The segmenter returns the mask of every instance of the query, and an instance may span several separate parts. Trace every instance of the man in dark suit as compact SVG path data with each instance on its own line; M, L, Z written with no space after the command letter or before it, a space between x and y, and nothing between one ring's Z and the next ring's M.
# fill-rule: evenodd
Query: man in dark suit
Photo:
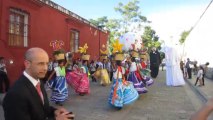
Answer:
M156 78L158 74L159 70L159 66L161 62L160 57L160 53L155 49L157 48L153 47L150 53L150 64L151 76L152 78Z
M5 118L5 120L70 120L75 117L74 116L74 115L69 113L66 109L62 108L56 108L49 106L49 102L48 100L46 91L45 91L43 82L38 79L44 78L47 71L49 58L48 59L48 55L43 49L39 48L30 48L25 54L25 59L24 64L25 66L25 70L21 76L15 83L8 92L5 97L3 101L3 106ZM40 88L40 90L36 89Z

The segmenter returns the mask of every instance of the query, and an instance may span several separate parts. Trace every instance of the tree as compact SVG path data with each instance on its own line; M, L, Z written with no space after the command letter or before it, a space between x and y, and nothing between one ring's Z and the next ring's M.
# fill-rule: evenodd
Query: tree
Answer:
M123 34L129 32L139 31L142 32L144 31L142 39L146 46L150 47L155 46L159 48L160 48L161 43L159 42L159 38L154 30L152 30L150 26L146 26L147 23L151 23L151 21L148 21L146 17L141 15L140 9L139 2L138 0L133 0L124 5L124 4L120 2L117 7L113 8L116 9L114 10L120 13L122 17L121 19L109 19L105 16L97 19L97 20L90 19L89 21L95 25L99 26L102 25L108 30L110 31L109 42L109 46L108 46L111 50L111 44Z
M160 45L161 47L161 42L159 42L159 39L158 34L157 36L155 30L153 30L150 26L146 26L144 30L144 32L142 38L144 46L147 46L149 49L149 51L151 47L158 47L156 48L161 49L161 48Z
M141 23L144 22L148 22L146 17L141 15L140 8L138 4L139 4L139 1L137 0L133 0L129 2L125 5L124 4L120 2L117 7L113 8L116 9L114 10L120 13L123 19L122 19L120 24L123 26L124 26L123 29L122 33L125 33L130 31L132 31L128 29L131 24L132 26L132 23L138 23L138 26L141 26Z
M187 31L183 31L181 34L181 37L179 41L181 45L182 44L183 44L190 33L192 29L191 27L191 29Z

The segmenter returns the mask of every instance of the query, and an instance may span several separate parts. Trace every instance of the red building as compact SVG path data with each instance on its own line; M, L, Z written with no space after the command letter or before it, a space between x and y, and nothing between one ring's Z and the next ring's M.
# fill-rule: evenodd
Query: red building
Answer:
M51 42L57 40L61 41L65 44L61 47L67 51L76 52L79 46L83 46L86 42L89 45L88 52L91 56L91 59L96 59L99 54L99 49L102 44L106 44L108 39L109 33L108 31L105 31L98 27L93 25L89 21L49 0L0 0L0 56L5 57L7 67L8 75L12 84L15 81L24 69L23 62L24 58L23 57L26 50L32 47L40 47L44 49L48 52L49 56L52 56L53 49L50 45ZM75 57L79 57L79 53L76 53Z

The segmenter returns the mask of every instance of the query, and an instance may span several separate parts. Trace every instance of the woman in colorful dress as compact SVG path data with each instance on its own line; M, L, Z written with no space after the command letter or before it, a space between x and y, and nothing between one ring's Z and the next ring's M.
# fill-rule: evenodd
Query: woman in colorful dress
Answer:
M68 72L66 75L67 82L75 91L77 93L82 96L88 93L89 93L89 80L87 74L83 73L83 68L80 68L75 65L74 67L73 65L73 70L72 72Z
M83 62L83 64L80 69L81 69L82 77L80 81L80 83L78 87L78 90L77 90L80 96L81 95L82 96L89 93L90 92L89 75L90 75L88 67L88 60L83 60L82 64Z
M98 80L100 80L100 84L103 86L109 85L111 83L107 69L106 58L103 59L102 57L103 61L102 65L103 63L102 67L99 67L95 73L92 75Z
M62 104L68 97L68 91L65 75L66 75L65 68L65 63L64 65L65 61L63 60L58 60L58 67L55 67L53 72L52 73L49 77L48 80L48 84L51 89L52 89L52 93L51 98L50 100L54 102L58 105L62 105ZM51 79L55 73L56 75L56 77L52 79Z
M111 88L109 99L109 103L113 106L120 109L125 105L132 103L136 100L137 100L139 96L137 91L134 87L132 83L133 82L126 81L124 78L125 69L121 66L121 61L117 60L119 61L116 61L116 65L117 65L113 74L113 84Z
M68 84L72 87L74 88L75 92L82 96L84 96L84 95L89 93L90 92L89 81L88 75L89 73L87 65L88 61L90 57L90 56L85 54L81 56L83 57L82 58L83 62L81 66L79 68L75 66L73 66L73 72L68 72L66 76ZM85 43L86 46L83 47L85 49L84 47L88 47L87 46Z
M139 69L136 63L135 57L132 57L131 60L131 64L129 70L129 74L127 80L133 82L133 84L135 88L138 92L140 94L149 92L148 91L148 90L145 86L145 85L142 80L142 78L139 73Z
M120 62L124 60L124 54L120 53L122 52L122 43L121 45L117 39L114 44L113 42L113 52L115 55L114 59L116 62L116 66L113 65L113 84L110 91L109 102L109 104L119 109L120 109L125 105L132 103L136 100L138 99L139 95L137 91L133 86L132 82L126 81L124 76L125 70L122 66Z
M94 77L96 77L96 79L100 80L100 84L103 86L109 85L111 82L109 76L109 74L107 70L108 70L108 66L107 62L108 56L108 48L107 50L106 45L102 45L102 48L100 50L100 54L101 52L100 56L100 60L102 60L101 67L100 65L99 69L95 72Z
M139 65L141 66L139 70L139 72L142 78L143 83L147 86L151 86L154 82L154 81L150 76L150 69L148 69L147 64L147 60L146 56L142 55L140 56L141 58L141 63Z

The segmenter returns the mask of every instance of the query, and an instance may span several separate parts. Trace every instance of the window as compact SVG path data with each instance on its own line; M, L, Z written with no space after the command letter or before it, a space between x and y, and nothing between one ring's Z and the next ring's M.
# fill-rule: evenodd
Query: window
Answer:
M24 12L23 12L20 10L12 9L11 7L10 11L9 20L9 35L8 44L9 46L26 47L28 46L28 38L29 40L28 33L29 26L28 21L28 14Z
M79 31L72 29L71 31L70 40L70 44L71 52L77 52L79 45Z

